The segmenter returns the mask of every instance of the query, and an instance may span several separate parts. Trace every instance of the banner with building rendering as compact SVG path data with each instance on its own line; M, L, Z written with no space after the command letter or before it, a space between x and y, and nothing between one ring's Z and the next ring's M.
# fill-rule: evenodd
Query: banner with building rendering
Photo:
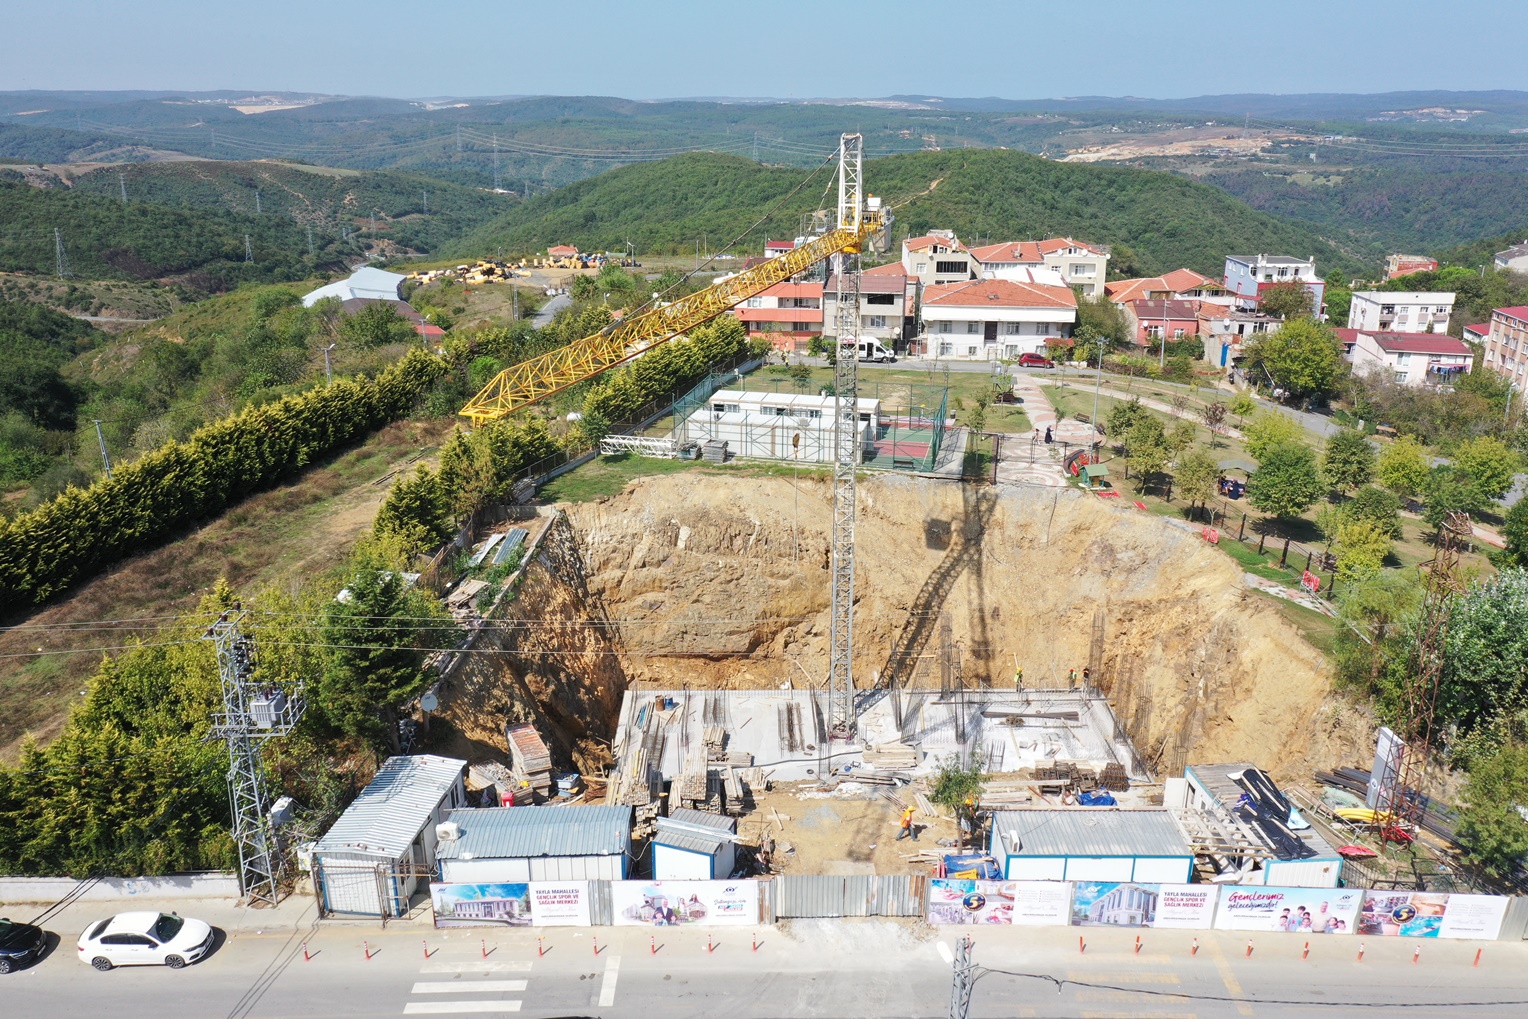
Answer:
M1076 882L1072 897L1071 924L1078 926L1110 926L1203 929L1209 927L1215 912L1216 890L1214 886L1145 884L1132 882Z
M450 883L431 883L431 895L436 927L472 926L587 926L591 925L589 882L568 882L490 883L484 884Z
M677 880L673 881L615 881L610 883L613 924L619 926L735 925L758 924L760 916L759 882L750 880L728 881Z

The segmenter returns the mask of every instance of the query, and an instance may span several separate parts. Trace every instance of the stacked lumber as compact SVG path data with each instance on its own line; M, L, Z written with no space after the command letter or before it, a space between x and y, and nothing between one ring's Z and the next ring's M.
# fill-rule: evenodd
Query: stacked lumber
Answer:
M727 737L725 728L719 725L706 725L703 730L703 742L706 748L708 755L714 757L720 755L724 752Z
M550 753L533 724L509 725L506 731L513 769L542 797L549 795L553 780Z
M914 790L914 798L920 812L926 818L933 820L939 819L941 815L935 805L932 803L924 792L918 790Z
M918 751L913 747L900 743L890 743L867 748L863 754L864 763L882 770L910 770L918 766Z
M1033 797L1031 793L1017 790L991 790L982 792L980 802L982 807L989 808L1006 808L1026 805L1032 803Z
M473 765L469 769L465 784L468 793L478 793L488 801L487 805L498 806L504 803L504 798L512 793L519 785L511 770L500 763L491 761Z
M581 775L585 788L586 803L602 803L606 797L609 781L606 777Z

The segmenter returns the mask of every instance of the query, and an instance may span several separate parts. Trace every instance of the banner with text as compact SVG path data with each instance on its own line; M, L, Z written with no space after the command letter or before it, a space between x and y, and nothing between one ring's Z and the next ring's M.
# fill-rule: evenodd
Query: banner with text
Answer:
M1435 938L1496 939L1509 902L1506 897L1481 895L1383 891L1375 890L1365 894L1358 923L1358 932L1371 936L1394 936Z
M484 884L434 883L430 886L436 927L472 926L587 926L591 924L589 887L587 882L490 883Z
M1203 928L1209 927L1214 914L1216 898L1214 886L1140 884L1132 882L1079 882L1074 885L1070 923L1077 926L1116 926L1139 927Z
M1351 934L1354 930L1364 893L1359 889L1228 886L1219 888L1220 899L1214 927L1222 930L1268 931L1302 933Z
M613 921L616 926L738 925L759 923L759 883L751 880L731 881L680 881L611 881Z
M938 925L1008 924L1013 925L1066 925L1069 917L1071 886L1068 882L1033 881L983 881L964 879L931 879L929 896L929 922Z

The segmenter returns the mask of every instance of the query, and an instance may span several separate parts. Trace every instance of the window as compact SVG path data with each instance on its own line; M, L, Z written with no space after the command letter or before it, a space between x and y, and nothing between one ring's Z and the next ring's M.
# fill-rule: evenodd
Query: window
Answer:
M978 334L982 332L982 323L975 321L969 321L965 323L966 327L965 332L968 334Z
M886 320L884 316L868 316L869 328L885 328Z
M752 308L760 308L764 307L764 298L760 297L753 297L748 299L747 303L747 307Z
M978 353L978 348L975 346L971 346L967 348L967 356L972 357L976 357Z
M894 305L896 295L892 294L870 294L863 295L864 303L872 305Z
M1395 380L1400 383L1405 383L1408 377L1408 373L1404 371L1397 371L1395 374Z
M916 263L916 274L924 274L927 270L927 262Z
M155 924L153 932L158 941L162 943L171 941L182 929L184 922L182 917L172 914L161 914Z
M1186 335L1186 330L1183 328L1174 328L1174 339L1179 340L1183 339Z
M1396 355L1396 361L1397 365L1406 365L1409 360L1409 353L1402 352Z
M965 274L969 271L966 263L962 261L941 260L936 263L935 271L939 274Z
M1006 335L1019 335L1022 323L1013 322L1003 323L1003 333Z
M1071 276L1089 276L1094 275L1094 268L1091 264L1079 263L1075 263L1070 266Z
M953 344L949 342L941 342L938 346L938 352L940 356L950 356L953 352Z

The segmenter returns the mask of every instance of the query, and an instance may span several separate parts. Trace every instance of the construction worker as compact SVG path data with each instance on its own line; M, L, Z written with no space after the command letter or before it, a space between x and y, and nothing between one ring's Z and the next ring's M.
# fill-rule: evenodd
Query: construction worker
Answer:
M1016 670L1014 676L1014 688L1015 692L1019 692L1022 688L1023 674L1022 666L1016 666Z
M1077 672L1075 668L1069 669L1069 683L1072 688L1075 688L1077 684Z
M913 807L909 806L904 809L900 821L900 831L896 838L898 841L911 835L912 840L917 841L918 835L913 823L914 811Z

